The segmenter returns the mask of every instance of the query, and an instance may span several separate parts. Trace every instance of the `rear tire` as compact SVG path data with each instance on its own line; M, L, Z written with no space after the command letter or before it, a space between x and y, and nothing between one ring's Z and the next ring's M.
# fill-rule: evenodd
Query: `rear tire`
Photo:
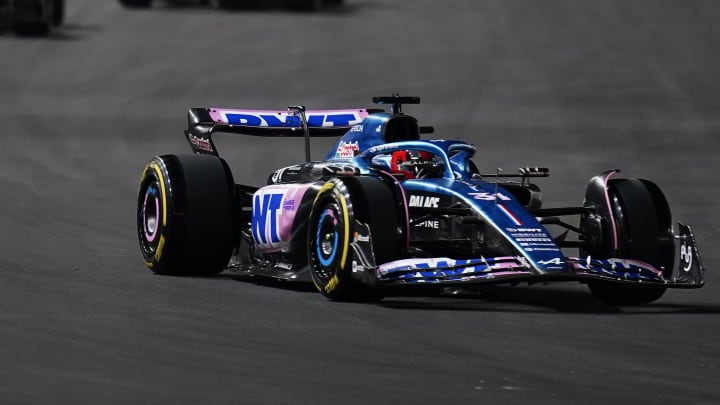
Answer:
M255 0L211 0L210 3L212 7L221 9L226 10L244 10L252 8L255 4Z
M166 155L153 158L146 167L141 178L137 209L137 225L139 245L146 264L154 273L172 275L212 275L223 271L230 259L234 240L232 206L234 185L231 173L226 163L218 157L196 155L186 156Z
M12 28L14 33L19 36L25 36L29 37L44 36L48 35L50 31L50 25L51 25L49 21L42 21L40 22L12 22Z
M152 0L119 0L121 4L125 7L130 8L149 8L152 4Z
M60 26L64 22L65 14L65 0L53 0L53 4L52 23L55 26Z
M316 11L322 8L323 0L285 0L285 7L289 9L298 11L309 12Z
M670 210L667 201L657 185L647 180L627 179L613 179L608 182L608 192L618 238L617 249L606 246L603 250L612 252L613 257L641 260L663 270L663 276L669 278L672 273L674 258L674 242L672 234ZM649 303L661 298L666 291L666 287L647 287L629 286L603 282L590 282L588 286L596 298L606 303L616 305L635 305ZM594 253L581 251L581 256Z

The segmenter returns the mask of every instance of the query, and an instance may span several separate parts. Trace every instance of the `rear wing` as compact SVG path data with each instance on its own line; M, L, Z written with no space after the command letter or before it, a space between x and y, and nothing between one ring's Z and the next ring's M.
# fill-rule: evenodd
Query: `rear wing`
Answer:
M328 137L341 136L355 125L360 124L369 114L383 110L357 109L307 110L302 106L293 106L284 111L272 110L252 110L213 108L191 108L188 113L188 129L184 131L191 147L196 154L219 155L212 140L212 133L217 132L232 133L255 136L278 137L306 137L306 159L310 161L309 137Z

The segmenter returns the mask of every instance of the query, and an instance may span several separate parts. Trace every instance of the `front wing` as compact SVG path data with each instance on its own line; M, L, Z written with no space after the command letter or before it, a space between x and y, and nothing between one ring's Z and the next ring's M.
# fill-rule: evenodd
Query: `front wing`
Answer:
M353 265L353 274L359 281L374 284L367 276L367 271L373 272L378 286L389 286L480 284L511 284L524 282L534 283L570 281L586 282L600 281L644 287L699 288L704 285L704 271L692 231L689 226L679 224L680 257L677 276L666 278L662 271L643 261L630 259L603 259L565 257L566 270L549 273L536 270L524 256L512 256L458 260L447 258L413 258L397 260L376 266L372 264L372 254L369 248L370 240L352 243L357 262ZM308 265L293 265L273 260L256 261L251 264L237 256L229 264L228 268L241 278L266 278L280 281L297 282L310 282ZM357 224L363 234L369 233L365 225Z
M456 260L448 258L415 258L399 260L377 266L376 275L379 284L388 286L414 284L503 283L569 281L600 281L651 287L690 288L701 288L704 283L704 271L690 226L680 224L680 260L677 277L665 277L662 270L640 260L611 258L601 259L570 257L565 258L566 265L563 271L543 272L533 267L524 256L512 256Z

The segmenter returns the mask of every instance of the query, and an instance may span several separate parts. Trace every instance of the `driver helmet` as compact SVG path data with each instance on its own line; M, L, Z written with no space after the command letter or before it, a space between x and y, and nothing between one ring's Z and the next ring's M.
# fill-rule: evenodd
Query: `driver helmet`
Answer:
M402 175L407 179L413 179L427 177L439 177L442 173L442 164L438 164L433 157L433 153L417 150L404 150L393 152L391 158L391 173Z

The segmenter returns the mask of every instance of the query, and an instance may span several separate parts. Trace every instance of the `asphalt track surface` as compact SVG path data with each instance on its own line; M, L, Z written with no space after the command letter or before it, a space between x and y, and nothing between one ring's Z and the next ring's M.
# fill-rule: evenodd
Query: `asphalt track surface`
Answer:
M347 0L346 6L310 15L273 8L229 14L197 7L163 6L144 11L126 11L113 1L68 0L67 25L47 38L17 38L6 32L0 36L0 399L0 404L199 403L291 404L439 403L534 404L566 403L711 404L720 402L720 266L719 239L720 67L720 7L716 1L623 1ZM214 278L157 277L144 267L136 245L135 220L136 189L142 167L153 155L190 152L182 134L189 106L277 108L303 103L309 108L370 107L370 97L393 93L422 96L423 105L405 107L441 137L467 139L479 147L476 162L483 172L532 165L551 167L551 177L542 181L546 207L580 203L588 178L609 168L622 168L624 176L654 179L667 194L675 218L693 225L708 274L701 290L671 290L657 303L635 307L602 306L579 284L508 287L491 296L393 296L377 304L331 303L309 289L241 282L224 273ZM260 185L273 168L303 160L303 142L230 138L219 138L220 152L231 164L237 182ZM314 158L324 154L330 141L313 141Z

